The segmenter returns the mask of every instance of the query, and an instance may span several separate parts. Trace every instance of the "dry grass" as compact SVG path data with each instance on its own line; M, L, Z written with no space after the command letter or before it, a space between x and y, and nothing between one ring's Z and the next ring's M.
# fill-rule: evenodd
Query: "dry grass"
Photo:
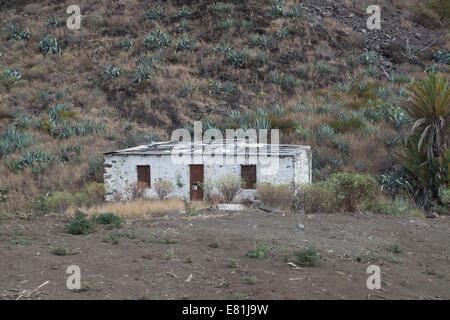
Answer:
M90 215L111 212L123 218L138 218L145 219L151 217L152 214L156 214L173 211L185 212L185 202L181 200L172 198L172 199L161 200L151 199L147 199L119 202L105 202L87 209L83 207L81 210L88 213ZM66 212L70 215L73 214L73 209Z

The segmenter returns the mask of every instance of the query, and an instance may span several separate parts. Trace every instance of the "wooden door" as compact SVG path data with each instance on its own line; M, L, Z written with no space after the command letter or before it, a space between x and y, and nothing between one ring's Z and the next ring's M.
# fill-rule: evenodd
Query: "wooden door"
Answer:
M244 189L255 189L256 187L257 180L256 173L256 165L241 165L241 179L243 180L244 184Z
M190 200L193 201L199 201L203 200L203 191L202 186L204 178L204 166L202 165L190 165Z

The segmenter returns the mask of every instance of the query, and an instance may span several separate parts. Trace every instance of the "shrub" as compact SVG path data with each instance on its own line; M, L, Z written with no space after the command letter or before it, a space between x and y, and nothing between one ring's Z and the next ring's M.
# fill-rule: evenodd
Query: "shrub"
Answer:
M174 184L171 182L172 181L159 179L154 184L154 189L160 200L162 200L166 198L174 189Z
M340 120L333 120L328 122L329 127L330 127L336 132L343 133L354 130L360 129L364 127L365 127L365 125L363 121L359 119L355 118L348 118L350 119Z
M439 29L441 26L439 14L435 12L426 5L422 3L416 2L412 8L411 19L415 22L428 28L433 29ZM445 10L444 6L438 6ZM433 2L428 0L425 2Z
M294 251L294 257L295 257L298 264L305 267L313 267L318 265L322 257L321 256L317 251L315 248L308 248L298 251Z
M303 210L307 213L331 213L337 209L337 202L334 194L327 186L324 182L312 183L314 184L301 185L297 186L294 194L293 201L293 205L294 209L299 210Z
M57 192L55 193L47 199L47 203L48 209L51 212L56 212L62 214L70 207L74 205L74 199L72 195L68 192L66 191L62 191L64 192Z
M268 252L272 252L273 250L273 248L268 246L267 244L260 244L256 242L254 244L254 248L251 250L247 252L247 257L252 258L265 259Z
M75 213L75 215L66 226L66 232L70 234L77 235L81 234L86 235L94 232L95 231L95 227L93 221L87 218L87 214L77 210Z
M86 193L82 192L75 192L77 193L73 194L73 200L76 207L81 207L85 205L88 201L89 196Z
M214 204L217 199L217 195L218 194L214 193L214 181L210 178L206 178L201 185L203 192L204 199L203 200L207 202L209 204Z
M339 173L331 176L327 181L327 183L336 195L337 200L340 202L340 207L344 210L351 212L355 211L361 202L362 200L374 198L378 185L375 179L369 175L365 175L346 173Z
M94 156L89 159L88 168L87 174L89 179L92 180L99 182L103 181L103 158Z
M106 193L105 188L103 183L93 182L89 183L83 187L83 190L86 195L87 196L84 204L88 207L103 201Z
M69 251L66 247L62 246L58 246L51 250L52 254L59 256L64 256L68 254L69 252Z
M364 209L372 212L385 215L400 216L410 216L413 209L410 201L399 197L397 197L393 200L377 199L369 201L365 201L363 205Z
M129 199L134 200L143 199L148 188L146 184L144 183L140 183L136 182L127 186L126 191L126 193Z
M0 185L0 202L5 201L8 197L8 190L6 186L4 185Z
M290 209L292 206L292 187L288 185L282 184L278 185L274 185L270 183L262 183L257 185L257 195L263 204L274 207L279 208L286 209Z
M439 188L438 195L440 200L442 204L447 205L447 206L450 205L450 187L448 186L442 186ZM1 193L1 189L0 191Z
M113 213L102 213L94 218L94 221L98 224L108 225L112 225L116 227L121 227L123 223L123 220L119 217L117 216Z
M216 187L222 196L226 204L227 203L231 203L233 200L241 190L242 183L241 178L233 174L230 173L223 175L216 180L215 183Z

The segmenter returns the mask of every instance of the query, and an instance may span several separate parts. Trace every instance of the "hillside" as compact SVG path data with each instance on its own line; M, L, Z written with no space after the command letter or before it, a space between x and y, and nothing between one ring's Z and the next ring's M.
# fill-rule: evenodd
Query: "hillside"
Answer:
M424 70L439 70L448 76L450 41L446 1L422 1L420 5L413 1L376 1L381 8L381 30L368 30L366 26L368 1L335 0L271 1L140 1L136 0L106 1L88 0L80 2L82 21L81 30L69 30L66 26L66 10L72 1L17 1L0 0L0 85L0 213L17 213L27 216L41 210L42 200L55 192L91 193L103 176L102 152L168 138L174 129L191 126L194 120L202 120L205 128L279 128L282 143L313 145L314 180L323 180L335 172L351 172L368 173L381 180L388 177L385 190L398 192L388 181L408 181L392 152L400 145L400 129L409 120L397 105L407 95L406 84L425 76Z

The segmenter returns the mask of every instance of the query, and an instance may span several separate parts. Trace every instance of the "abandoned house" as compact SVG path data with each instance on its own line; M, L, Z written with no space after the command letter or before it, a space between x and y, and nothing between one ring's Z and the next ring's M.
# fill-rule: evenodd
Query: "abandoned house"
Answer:
M224 174L231 173L242 178L243 188L236 200L247 198L252 199L255 193L257 184L267 182L275 184L304 183L311 182L312 163L310 146L251 143L241 140L228 140L224 139L185 143L176 141L153 143L149 145L141 145L127 149L104 153L104 180L107 192L106 200L129 199L129 186L138 183L145 186L145 197L156 198L157 194L152 187L157 179L170 180L174 185L174 190L169 196L191 201L203 199L203 187L205 180L214 181Z

